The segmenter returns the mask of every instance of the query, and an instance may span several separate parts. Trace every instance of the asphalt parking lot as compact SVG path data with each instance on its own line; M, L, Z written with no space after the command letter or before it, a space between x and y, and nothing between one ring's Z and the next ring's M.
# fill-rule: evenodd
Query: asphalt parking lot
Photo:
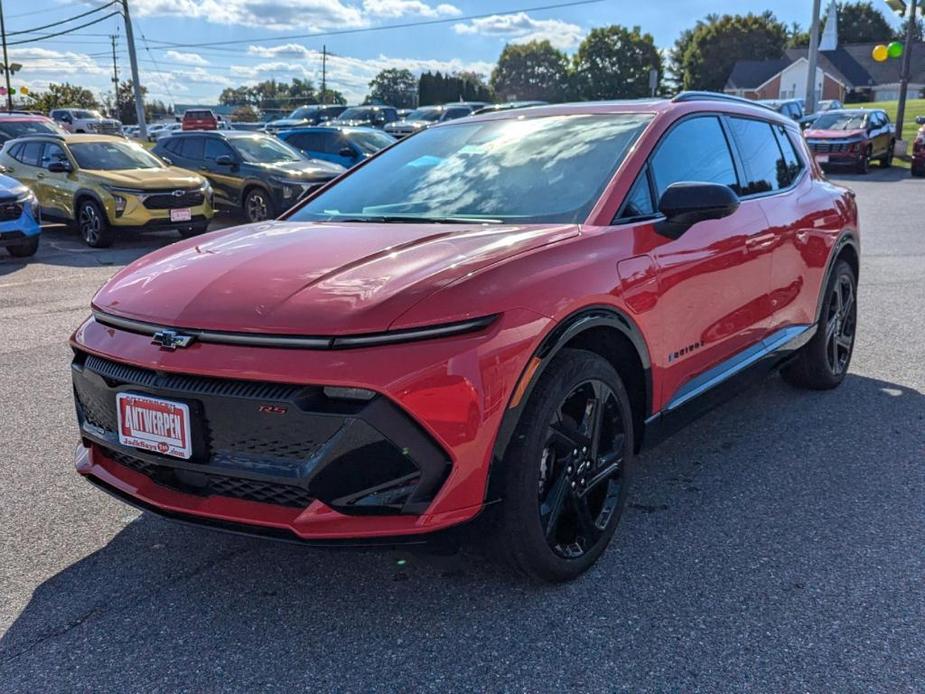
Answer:
M0 683L0 692L119 691L387 690L884 691L925 691L925 307L925 183L900 170L874 171L868 177L835 176L857 190L863 225L859 334L850 376L837 392L797 392L776 378L730 402L643 457L630 508L610 549L589 575L567 586L541 587L519 583L468 552L448 557L410 555L389 551L318 551L181 527L137 512L95 490L72 470L77 431L71 399L67 335L85 317L90 296L120 265L179 237L169 232L133 237L104 252L83 248L74 232L49 228L38 256L29 262L0 257Z

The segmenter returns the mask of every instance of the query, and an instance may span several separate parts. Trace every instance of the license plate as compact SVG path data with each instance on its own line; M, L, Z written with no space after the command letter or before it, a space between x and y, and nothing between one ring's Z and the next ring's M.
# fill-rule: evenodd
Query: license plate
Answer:
M182 222L191 221L192 215L191 208L183 208L179 209L170 209L170 222Z
M117 401L118 427L119 442L124 445L188 460L192 454L189 407L185 404L137 394L125 393L118 393L116 397Z
M816 162L821 163L827 163L829 160L829 155L825 154L816 154L815 157Z

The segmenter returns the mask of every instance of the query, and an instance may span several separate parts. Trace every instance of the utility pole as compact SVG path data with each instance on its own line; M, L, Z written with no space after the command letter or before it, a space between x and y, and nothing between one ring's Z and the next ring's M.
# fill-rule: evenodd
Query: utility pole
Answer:
M5 26L3 16L2 0L0 0L0 35L2 35L3 67L6 82L8 111L13 111L12 91L10 77L10 68L8 59Z
M112 81L114 86L114 102L117 114L121 114L120 102L119 83L116 50L116 42L118 37L115 34L110 36L112 45L113 73Z
M323 45L322 62L322 98L321 100L322 104L326 104L326 45Z
M813 0L813 6L810 30L810 41L808 55L808 70L805 100L805 111L808 115L816 112L816 90L815 79L818 61L819 41L819 30L820 0Z
M145 120L144 106L138 69L138 66L132 27L129 11L128 0L121 0L123 8L123 12L130 63L134 92L134 98L139 129L139 137L143 140L147 140L147 130Z
M909 0L905 44L902 59L900 74L900 89L896 121L896 130L898 139L903 141L903 132L908 86L911 69L911 55L913 47L917 17L917 0Z

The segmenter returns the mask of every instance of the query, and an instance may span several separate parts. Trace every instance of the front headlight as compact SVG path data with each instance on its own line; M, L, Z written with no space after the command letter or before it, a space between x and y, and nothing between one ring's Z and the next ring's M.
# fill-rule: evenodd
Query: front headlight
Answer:
M203 179L203 181L199 188L200 192L207 196L211 196L213 191L210 183L207 179Z
M286 199L298 197L307 189L314 184L310 181L294 179L288 179L272 177L270 180L275 184L282 188L283 196Z
M16 202L24 206L29 206L34 219L38 220L40 215L40 206L37 197L32 190L27 189L18 196Z

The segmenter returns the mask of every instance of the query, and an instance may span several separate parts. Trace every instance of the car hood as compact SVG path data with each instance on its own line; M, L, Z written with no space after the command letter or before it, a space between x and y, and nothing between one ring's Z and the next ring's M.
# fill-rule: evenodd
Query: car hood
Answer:
M862 129L840 130L814 129L811 128L804 131L804 137L808 138L823 139L846 139L866 136L866 132Z
M98 182L113 185L146 189L153 188L190 188L200 186L204 179L196 173L177 167L168 167L164 169L138 169L107 171L97 170L84 170L84 172Z
M308 180L327 180L337 176L344 172L345 168L337 164L314 159L291 162L281 162L270 164L250 164L253 166L258 167L271 175L275 175L291 179Z
M296 119L288 118L267 122L266 127L283 128L289 128L303 125L309 122L307 119Z
M334 335L384 331L407 310L431 294L504 259L580 234L578 225L384 224L280 221L241 226L165 247L127 266L99 291L92 302L95 309L114 315L174 327L271 334Z
M19 181L8 176L0 174L0 198L6 199L18 197L27 191L27 187Z

